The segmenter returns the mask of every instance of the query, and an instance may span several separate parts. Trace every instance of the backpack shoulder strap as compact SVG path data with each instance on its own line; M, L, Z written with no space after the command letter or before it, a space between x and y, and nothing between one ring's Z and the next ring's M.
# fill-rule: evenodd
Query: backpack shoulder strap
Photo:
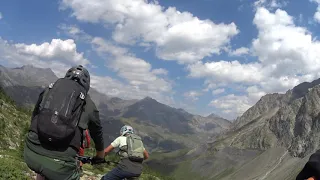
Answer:
M39 105L39 109L41 109L45 106L42 104L46 101L48 92L49 92L52 87L54 83L52 83L47 87L45 88L43 94L42 99Z

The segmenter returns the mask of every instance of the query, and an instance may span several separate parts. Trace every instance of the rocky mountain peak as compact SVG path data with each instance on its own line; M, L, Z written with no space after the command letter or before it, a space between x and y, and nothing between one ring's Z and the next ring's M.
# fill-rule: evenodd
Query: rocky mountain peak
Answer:
M0 69L1 83L4 86L13 86L17 85L29 87L42 86L46 86L52 82L53 82L58 79L58 78L50 68L42 69L44 68L38 68L34 66L30 65L26 65L21 67L15 68L6 68L2 66Z
M284 94L275 93L265 95L253 106L234 122L231 131L218 138L219 140L214 140L214 142L219 142L222 138L224 143L230 146L244 149L248 148L252 148L264 150L274 147L284 147L289 151L292 156L304 157L319 148L320 132L320 80L318 79L310 83L305 82L298 85Z
M220 116L213 113L211 113L211 114L206 117L208 118L222 118Z
M296 86L292 89L293 98L298 99L296 98L300 98L302 97L308 93L310 89L320 84L320 79L316 79L318 80L315 80L311 82L304 82Z

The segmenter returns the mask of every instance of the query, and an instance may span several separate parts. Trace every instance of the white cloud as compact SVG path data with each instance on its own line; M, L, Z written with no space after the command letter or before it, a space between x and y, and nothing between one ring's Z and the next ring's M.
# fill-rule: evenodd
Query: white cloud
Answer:
M69 61L70 63L86 65L91 63L87 60L87 59L83 57L83 53L78 53L76 50L76 45L74 41L75 40L69 39L65 40L57 39L52 39L51 43L46 42L42 44L38 45L36 44L26 45L28 44L19 43L14 45L18 52L18 53L27 55L34 56L44 59L51 60L60 60Z
M320 54L318 53L320 49L320 42L312 39L312 36L306 28L296 26L293 22L293 18L284 11L279 9L275 13L271 13L264 8L259 8L254 19L254 23L257 27L259 31L258 38L253 41L253 48L262 65L271 72L274 77L279 77L284 75L289 76L294 76L297 74L310 74L318 72L320 68Z
M117 80L107 76L104 77L100 76L92 75L91 78L91 85L100 92L113 97L119 97L125 99L140 99L145 97L148 96L152 97L163 103L173 105L175 104L174 100L169 96L162 94L158 91L147 89L140 88L139 86L136 86L125 83L123 83Z
M258 0L254 2L254 6L258 8L261 7L265 7L271 9L281 8L285 6L289 3L289 1L283 0Z
M95 77L96 79L105 80L116 86L111 86L112 91L109 92L110 88L108 88L104 93L111 95L117 95L123 98L142 98L146 96L150 96L157 99L159 101L165 101L172 104L174 102L170 100L171 82L163 77L167 75L168 71L162 68L152 69L151 64L144 60L136 57L125 48L121 47L117 45L113 42L104 40L103 38L97 37L93 37L74 25L70 26L63 24L58 27L62 30L68 35L77 39L83 40L88 43L92 45L93 50L99 54L106 63L107 67L117 72L118 76L125 79L128 84L124 84L109 77ZM165 96L161 93L167 93L167 96ZM108 87L110 85L102 85Z
M61 24L57 27L60 29L66 34L68 35L74 39L79 40L83 40L89 42L92 40L92 36L89 35L82 30L76 25L71 25Z
M115 45L108 41L104 40L105 39L98 37L94 37L91 42L95 51L101 54L106 53L108 53L114 56L126 54L128 54L128 50L125 48L120 47Z
M232 111L238 112L234 116L244 111L260 99L260 97L268 93L278 92L282 93L305 81L311 81L320 77L320 41L316 40L306 28L295 25L292 16L288 15L286 11L278 9L273 13L263 7L258 7L253 22L258 30L258 37L253 40L251 50L257 59L255 62L247 63L241 63L238 61L227 62L229 61L215 61L204 63L198 62L188 66L190 72L189 76L195 78L205 78L206 90L228 87L236 87L240 85L248 88L238 90L244 95L239 97L241 101L235 101L236 96L226 96L210 103L218 108L220 103L223 112Z
M190 76L198 78L199 77L205 77L209 78L213 82L218 83L222 83L235 82L252 84L253 83L257 83L261 81L263 77L262 74L261 69L260 71L261 66L259 63L243 64L242 64L238 61L234 61L230 62L226 61L221 61L217 62L210 62L204 63L200 62L187 66L190 71Z
M243 112L250 108L252 105L253 104L247 96L237 96L233 94L231 94L229 95L220 97L216 99L211 101L209 105L214 107L222 111L221 115L222 114L226 117L232 119L236 117L236 116L240 116Z
M126 48L119 47L101 38L93 38L92 42L94 50L98 52L106 61L107 66L117 72L119 76L127 80L129 84L142 91L148 91L156 93L169 93L172 88L170 82L159 76L160 75L166 75L167 71L164 69L152 69L151 64L142 59L135 57L134 54L130 54Z
M288 15L286 11L278 9L273 12L268 10L286 6L289 1L269 0L259 0L254 3L256 12L253 22L258 31L258 35L252 42L252 46L248 48L243 47L232 51L226 51L233 56L240 56L249 53L257 58L255 62L246 63L236 60L231 61L217 60L209 62L201 62L202 58L218 54L223 50L228 50L230 39L240 32L234 23L226 24L216 24L209 20L202 20L187 12L180 12L173 7L165 8L160 6L158 2L151 2L144 0L94 0L90 1L78 0L62 0L62 6L72 9L72 15L81 21L102 24L114 28L112 37L118 44L137 45L148 48L154 48L157 56L166 60L176 60L180 63L188 63L187 68L190 72L188 77L197 78L204 78L207 87L204 91L212 90L212 94L219 93L218 89L223 89L227 87L238 87L235 91L241 91L242 96L230 95L212 102L211 105L218 106L220 102L224 113L234 111L238 115L256 102L262 95L272 92L283 92L304 81L309 81L319 77L320 63L320 44L306 28L294 25L294 18ZM149 63L129 53L127 49L120 47L112 42L94 38L92 42L96 51L105 57L109 67L117 72L119 76L127 80L131 86L145 90L148 89L155 93L158 88L162 92L170 92L171 86L169 81L158 75L166 75L167 71L159 69L153 69ZM74 28L67 31L71 34L82 34L81 30ZM198 98L189 94L184 94L195 98ZM235 99L239 97L239 102Z
M168 73L168 71L162 68L158 68L160 69L156 69L152 70L153 74L160 75L167 75Z
M32 64L36 67L46 68L50 68L60 77L64 75L68 68L73 65L79 64L79 63L84 65L88 64L88 60L83 57L82 53L78 53L76 50L76 46L72 40L67 40L53 39L51 43L44 43L40 45L33 44L29 45L20 43L18 44L9 43L8 41L4 40L0 36L0 59L4 62L11 65L20 66L28 64Z
M249 53L249 49L245 47L240 47L242 48L239 48L235 50L230 52L230 55L233 56L239 56L244 55Z
M112 62L110 66L116 71L118 72L119 76L125 78L130 84L143 87L148 89L150 90L154 90L162 92L168 92L172 89L170 83L163 79L158 77L156 73L152 72L150 64L143 60L135 57L124 55L126 56L119 56L113 61Z
M220 89L216 89L212 91L213 96L214 95L217 95L222 93L226 91L225 90L224 88L218 88Z
M0 21L3 17L3 16L1 12L0 13Z
M320 9L319 7L317 11L314 15L314 19L319 23L320 23Z
M199 98L198 97L202 95L202 93L195 91L188 91L190 92L185 92L184 95L187 99L189 99L193 101L197 101Z
M239 31L234 23L226 24L216 24L210 20L202 20L194 16L188 12L181 12L173 7L165 8L159 5L158 1L150 2L143 0L93 0L89 1L81 0L63 0L61 5L62 9L71 8L73 11L72 15L81 21L94 23L113 24L115 27L113 34L113 39L120 43L129 44L146 44L155 46L157 56L166 60L177 60L181 63L187 63L194 62L212 54L219 54L221 49L229 42L231 38L239 33Z
M310 1L318 4L317 10L314 15L314 20L319 23L320 23L320 0L310 0Z

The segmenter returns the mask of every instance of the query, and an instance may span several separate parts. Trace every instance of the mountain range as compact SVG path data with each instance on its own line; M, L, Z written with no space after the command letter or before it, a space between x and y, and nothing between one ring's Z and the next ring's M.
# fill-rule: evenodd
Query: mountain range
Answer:
M118 97L110 97L100 92L96 89L90 88L89 94L99 110L105 134L105 142L108 144L119 135L119 130L125 123L133 126L136 130L144 139L150 151L154 150L169 151L175 150L187 147L193 147L200 142L204 142L212 133L219 133L229 128L231 122L215 115L211 115L206 117L191 114L182 109L174 108L161 103L150 97L146 97L139 100L125 100ZM5 91L17 104L31 107L36 103L38 96L42 90L52 82L56 81L58 78L51 69L47 69L37 68L31 65L26 65L18 68L7 68L0 65L0 85Z
M161 103L150 97L146 97L142 99L125 100L118 97L109 97L92 88L89 93L98 107L105 134L106 143L110 143L119 133L120 127L124 124L130 124L135 128L138 134L142 136L147 147L152 153L151 159L146 164L165 174L171 175L179 179L227 180L232 179L255 180L293 180L312 153L319 148L320 132L320 78L311 82L305 82L298 85L284 93L273 93L265 95L254 105L232 122L213 114L206 117L191 114L182 109L171 107ZM15 101L21 105L33 106L42 89L57 78L50 69L40 69L27 65L19 68L12 68L0 67L0 85Z
M255 105L250 108L241 116L236 119L228 130L215 136L206 143L182 155L187 160L183 162L190 170L185 172L192 172L196 173L204 179L219 179L226 180L233 179L286 180L293 180L304 165L312 153L319 149L320 131L320 78L311 82L305 82L298 85L283 94L277 93L268 94L262 97ZM191 176L193 173L187 174L183 177ZM168 161L169 165L177 162Z

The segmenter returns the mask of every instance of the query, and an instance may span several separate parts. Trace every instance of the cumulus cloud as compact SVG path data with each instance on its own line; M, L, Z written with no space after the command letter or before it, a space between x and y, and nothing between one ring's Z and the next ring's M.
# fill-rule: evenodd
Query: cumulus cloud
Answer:
M229 54L232 56L238 56L245 55L249 53L249 49L245 47L240 47L242 48L239 48L235 50L230 52Z
M126 54L130 53L126 50L128 49L117 46L110 42L105 40L104 39L99 37L94 37L91 42L95 51L99 53L101 55L105 53L107 53L114 56Z
M189 92L185 92L184 95L187 99L189 99L193 101L197 101L199 98L198 97L202 95L202 93L195 91L187 91Z
M88 65L89 61L83 57L83 53L77 53L76 46L73 40L66 40L54 39L49 43L44 43L40 45L32 44L29 45L20 43L16 44L10 43L0 37L0 56L2 61L8 64L19 66L27 64L31 64L37 67L46 68L50 68L59 76L63 76L66 71L70 66L78 64Z
M152 73L158 75L167 75L168 73L168 71L162 68L158 68L160 69L156 69L152 70Z
M317 10L314 15L314 18L316 22L320 23L320 0L310 0L310 1L318 4Z
M125 99L140 99L149 96L154 98L160 102L163 103L170 105L176 105L175 101L173 100L171 96L160 93L156 90L145 89L138 86L136 86L121 82L113 78L106 76L100 76L92 75L91 78L92 78L91 82L92 86L100 92L113 97L119 97Z
M217 95L222 93L226 91L225 90L224 88L218 88L220 89L216 89L212 91L213 96L214 95Z
M306 28L295 26L292 17L288 15L286 11L277 10L274 14L263 8L259 8L254 19L254 23L257 27L259 31L258 38L254 40L252 44L256 55L257 55L262 65L276 77L280 77L284 75L293 76L300 74L305 75L319 72L320 67L320 54L318 53L320 48L320 42L313 39L311 33Z
M227 51L232 56L239 56L249 54L257 59L248 63L244 63L238 60L228 61L224 60L200 61L204 58L228 49L231 38L240 33L235 23L223 24L217 24L207 19L201 19L188 12L180 12L175 7L163 8L157 1L151 2L144 0L94 0L90 1L78 0L63 0L61 4L63 9L70 8L74 17L81 21L93 23L100 23L109 28L113 28L112 38L117 44L136 45L154 49L157 56L165 60L176 60L180 63L186 64L190 78L205 78L206 91L212 90L212 94L220 93L226 87L237 87L236 91L241 91L242 96L233 94L216 99L209 104L219 109L219 103L223 113L230 114L233 110L235 116L242 113L259 99L262 95L272 92L283 92L304 81L310 81L319 77L320 67L319 43L306 28L295 25L293 18L285 11L280 9L270 12L269 10L286 6L289 1L269 0L259 0L254 3L255 11L253 22L258 31L258 35L252 42L251 47L247 48L243 47L232 51ZM168 71L160 69L153 69L149 63L131 53L125 48L120 47L113 42L93 37L91 41L96 51L105 57L108 66L129 82L130 86L138 88L142 91L149 90L154 93L156 88L163 92L170 92L171 86L169 82L160 75L166 75ZM71 34L84 36L81 31L75 27L64 28ZM186 93L185 96L198 97L190 93ZM318 3L319 0L311 0Z
M239 116L245 111L251 107L252 103L248 97L246 96L237 96L233 94L231 94L229 95L220 97L211 101L209 105L221 110L225 117L232 119L233 118L237 116Z
M188 12L180 12L174 7L165 8L159 5L158 1L152 2L144 0L93 0L89 1L81 0L63 0L61 4L62 9L71 8L73 11L72 16L76 17L78 20L87 22L109 24L114 25L113 39L120 43L134 45L132 44L154 46L158 57L167 60L176 60L180 63L191 63L213 54L219 54L222 48L228 44L231 38L239 33L239 31L234 23L226 24L222 23L216 24L210 20L202 20Z
M61 30L66 34L73 38L73 39L86 41L89 42L91 41L93 37L88 34L82 30L76 25L71 25L61 24L57 27Z
M151 64L144 60L136 57L132 54L125 48L117 46L110 42L104 40L104 39L96 37L97 38L93 38L92 42L94 50L98 52L106 61L107 66L117 72L119 76L127 80L128 83L138 89L138 90L162 93L166 92L169 93L172 88L170 82L163 78L158 75L164 75L168 72L164 69L152 69ZM106 57L111 57L107 59Z
M142 98L146 96L150 96L162 102L164 101L173 104L174 102L169 98L171 89L172 89L170 81L164 78L168 73L168 71L162 68L152 69L151 64L144 60L136 57L134 54L130 53L128 49L120 46L110 40L108 41L100 37L94 37L88 34L78 27L79 26L62 24L58 26L62 30L68 35L79 40L83 40L87 43L91 44L94 51L98 53L102 58L105 62L106 66L107 67L115 71L119 77L125 79L127 84L121 83L109 77L102 77L94 76L94 78L107 81L111 84L113 89L111 93L109 87L104 93L117 96L124 98ZM163 93L167 93L166 97ZM101 86L98 82L97 85ZM102 86L108 86L107 84Z
M220 103L222 112L235 111L235 116L242 113L267 93L278 92L283 93L289 89L305 81L311 81L320 77L320 42L311 36L313 35L305 28L295 25L292 17L286 11L278 9L273 13L268 10L264 7L258 7L253 22L258 30L258 37L252 40L252 48L253 56L258 57L256 61L248 63L241 63L238 61L215 61L203 63L198 62L188 66L190 72L189 76L195 78L206 78L207 89L214 89L240 85L246 87L241 92L242 96L230 95L215 100L209 103L218 109ZM237 98L241 99L238 101L234 100ZM234 102L234 106L230 105Z
M36 44L26 45L28 44L19 43L14 45L18 52L18 53L27 55L34 56L44 59L51 60L59 60L69 61L70 63L86 65L90 63L89 62L85 57L84 59L83 53L78 53L76 50L76 45L74 41L75 40L69 39L65 40L57 39L52 39L51 43L46 42L42 44L38 45Z
M266 7L270 9L281 8L285 6L289 3L289 1L283 0L258 0L254 2L254 6L258 8L261 7Z
M197 78L202 77L211 78L212 82L218 83L222 83L235 82L252 84L253 83L257 83L261 81L263 77L263 75L261 71L260 72L261 66L259 63L243 64L242 64L238 61L234 61L230 62L226 61L220 61L218 62L208 62L206 63L198 62L194 64L188 66L188 68L190 72L190 77L194 77Z

